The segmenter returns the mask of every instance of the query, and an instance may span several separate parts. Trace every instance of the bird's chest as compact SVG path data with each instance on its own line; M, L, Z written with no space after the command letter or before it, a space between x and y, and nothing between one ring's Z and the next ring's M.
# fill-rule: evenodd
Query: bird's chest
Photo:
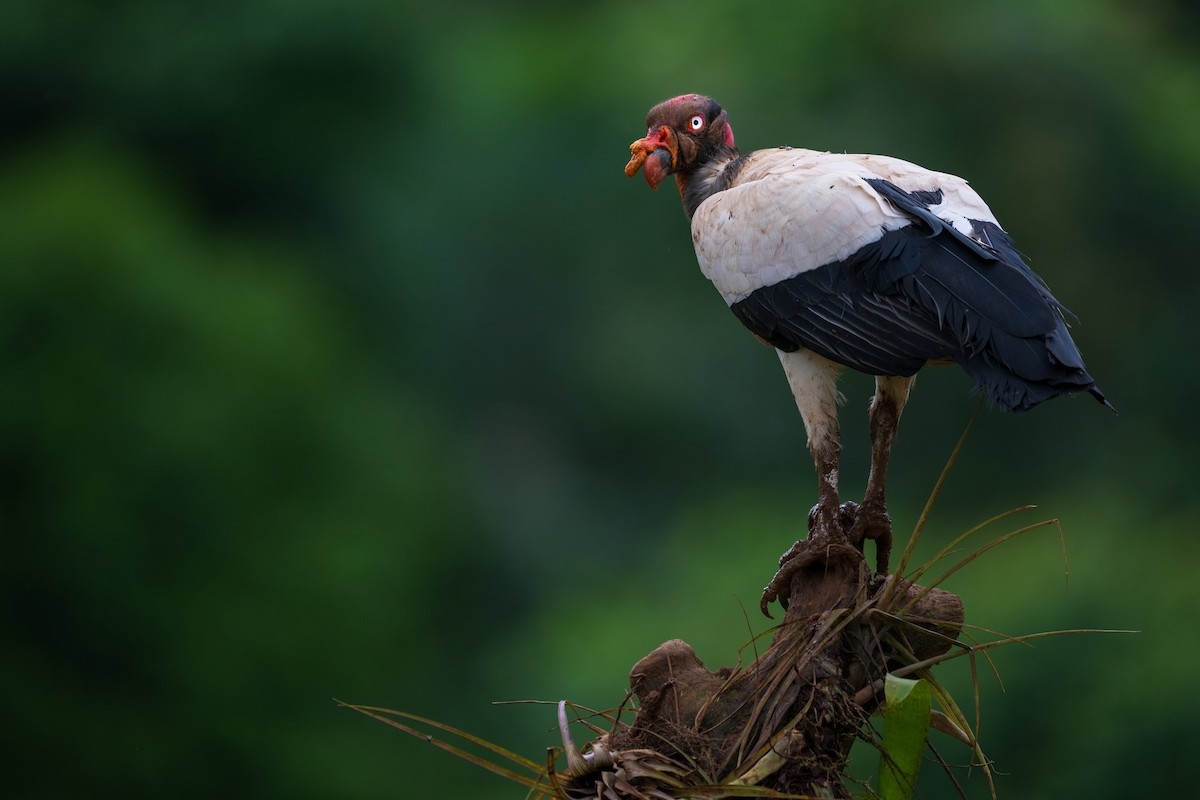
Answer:
M777 209L729 202L730 198L718 193L704 202L693 217L691 233L698 263L702 272L730 304L767 285L773 284L794 274L794 253L789 252L800 233L791 220Z
M730 305L765 287L771 286L806 272L835 265L880 238L883 232L910 225L911 221L884 203L857 174L838 173L811 178L789 175L754 181L711 196L699 206L692 218L692 236L700 268Z

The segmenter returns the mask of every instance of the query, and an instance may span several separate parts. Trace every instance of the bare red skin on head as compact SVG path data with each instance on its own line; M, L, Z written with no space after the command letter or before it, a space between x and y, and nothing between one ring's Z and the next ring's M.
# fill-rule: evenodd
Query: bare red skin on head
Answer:
M632 156L625 169L626 175L632 177L640 168L649 185L654 189L674 170L677 150L674 135L670 128L664 125L649 131L646 137L633 143L630 148ZM725 123L724 145L731 148L735 147L732 128L728 123L725 113L723 111L717 119ZM704 99L702 95L692 93L676 96L664 102L668 105ZM682 197L686 191L688 180L682 173L675 173L677 188Z
M667 147L670 140L671 130L664 125L650 132L642 141L648 149L656 147Z
M648 154L643 166L644 177L651 188L657 190L658 185L668 176L671 162L670 153L664 148L658 148Z

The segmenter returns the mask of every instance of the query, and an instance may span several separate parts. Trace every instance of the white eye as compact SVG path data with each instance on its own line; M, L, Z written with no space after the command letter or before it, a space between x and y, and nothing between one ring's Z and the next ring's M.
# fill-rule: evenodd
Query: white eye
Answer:
M692 131L697 132L703 128L704 124L704 118L700 115L694 115L690 120L690 127Z

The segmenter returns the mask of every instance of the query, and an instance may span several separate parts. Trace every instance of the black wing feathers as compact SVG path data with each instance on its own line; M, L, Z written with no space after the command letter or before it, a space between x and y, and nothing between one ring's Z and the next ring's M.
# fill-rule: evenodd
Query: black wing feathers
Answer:
M781 350L793 351L802 347L863 372L880 375L912 375L930 360L952 359L960 364L992 402L1007 410L1024 410L1059 394L1089 391L1103 402L1067 329L1063 308L1019 255L1007 234L993 223L973 220L973 239L929 210L943 201L941 191L906 192L886 180L867 180L873 189L915 222L911 226L882 232L879 239L846 258L758 290L731 307L747 328Z

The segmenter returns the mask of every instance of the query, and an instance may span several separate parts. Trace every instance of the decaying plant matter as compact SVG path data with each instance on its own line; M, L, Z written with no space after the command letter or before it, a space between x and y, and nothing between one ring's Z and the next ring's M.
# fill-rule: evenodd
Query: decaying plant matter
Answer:
M685 641L668 641L640 660L630 673L630 689L640 702L634 721L611 730L579 752L566 731L565 709L559 708L569 773L558 789L568 798L665 798L743 796L744 788L753 785L795 795L850 797L841 776L850 747L863 730L868 715L879 703L886 673L941 656L953 646L964 620L961 599L940 589L927 590L896 577L875 580L857 548L816 538L801 543L801 567L793 578L786 615L767 651L746 668L708 671Z
M990 782L990 767L971 730L978 728L978 705L973 726L930 670L936 663L966 655L976 673L975 657L995 647L1060 634L1100 631L1054 631L976 642L967 631L961 599L937 586L987 551L1023 534L1058 524L1046 519L1000 535L944 568L939 566L959 545L986 526L1032 507L1017 508L990 518L946 544L929 561L908 571L909 560L933 505L964 441L960 439L892 575L875 575L868 568L860 547L816 531L788 554L793 572L778 590L787 612L766 650L747 666L709 671L686 642L672 639L638 661L630 673L630 697L636 698L634 719L624 722L622 710L589 714L607 721L605 729L580 716L578 720L596 733L596 738L579 748L573 741L568 703L557 704L562 749L551 748L541 764L447 725L403 712L368 706L349 706L528 788L528 797L561 800L704 800L741 797L850 798L843 770L855 739L876 739L866 719L884 703L884 687L899 677L923 677L942 711L930 710L929 726L964 742ZM485 750L512 766L493 762L414 727L443 731ZM901 773L888 746L886 725L880 759L889 769L888 781ZM905 789L888 797L909 797L919 762L904 776ZM922 724L916 736L917 762L925 731ZM853 503L844 505L842 515L854 515ZM565 772L555 764L561 754L566 756ZM942 571L932 581L925 580L935 566Z

